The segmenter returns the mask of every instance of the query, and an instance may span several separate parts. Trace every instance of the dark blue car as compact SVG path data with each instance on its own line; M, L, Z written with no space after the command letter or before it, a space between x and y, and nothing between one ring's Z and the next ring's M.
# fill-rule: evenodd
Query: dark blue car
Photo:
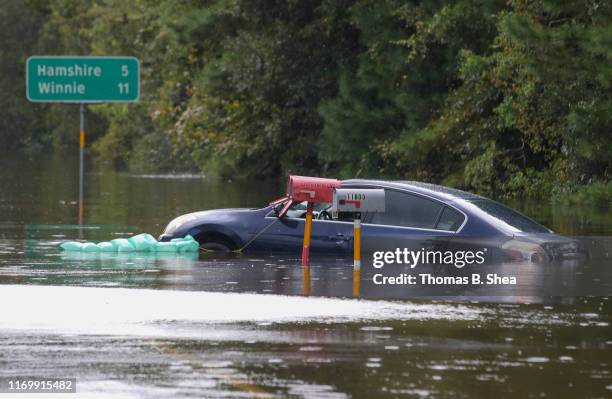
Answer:
M393 250L397 248L422 249L456 249L491 248L490 254L518 260L545 261L560 258L570 258L579 256L582 250L579 242L556 234L529 218L495 201L463 191L431 184L407 181L386 181L354 179L342 181L342 188L381 188L385 190L386 212L380 213L362 214L362 251L368 252ZM294 203L285 215L279 218L279 213L284 204L279 203L259 209L227 209L196 212L180 216L170 222L159 240L164 241L190 234L194 237L204 249L227 252L247 247L248 251L289 252L298 256L301 250L305 221L306 203ZM353 219L351 214L331 215L330 204L315 204L311 243L312 254L330 254L338 256L352 256Z

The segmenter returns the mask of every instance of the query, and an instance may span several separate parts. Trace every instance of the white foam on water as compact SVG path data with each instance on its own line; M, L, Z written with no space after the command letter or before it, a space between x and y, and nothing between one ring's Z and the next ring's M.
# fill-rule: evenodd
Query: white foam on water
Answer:
M110 394L107 392L80 392L65 394L67 393L24 393L20 392L15 394L9 393L0 393L0 398L5 399L64 399L68 398L73 399L105 399L111 397L114 399L142 399L143 395L132 394L119 392Z
M154 336L189 336L195 328L187 328L192 325L223 323L252 323L264 325L271 323L304 322L325 322L329 323L355 321L444 319L449 320L473 320L480 317L482 311L461 305L441 304L418 304L399 302L235 293L181 291L138 289L60 286L0 285L0 331L42 331L54 333L139 335Z
M548 363L550 359L546 357L536 356L532 356L534 357L529 357L525 359L526 362L533 363Z

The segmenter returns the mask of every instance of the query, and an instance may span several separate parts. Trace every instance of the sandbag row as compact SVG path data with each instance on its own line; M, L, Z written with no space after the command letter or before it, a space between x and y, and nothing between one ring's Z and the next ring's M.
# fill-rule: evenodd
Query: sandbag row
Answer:
M175 238L168 242L158 242L154 237L146 233L142 233L126 239L120 238L109 241L97 243L89 242L78 242L74 241L62 243L60 246L65 251L99 252L197 252L199 249L199 244L192 236L188 235L183 238Z

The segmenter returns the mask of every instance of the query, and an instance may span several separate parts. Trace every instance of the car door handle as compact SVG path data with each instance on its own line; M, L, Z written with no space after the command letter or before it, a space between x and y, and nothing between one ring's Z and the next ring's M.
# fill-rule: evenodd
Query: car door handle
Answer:
M328 236L329 240L338 242L345 241L351 241L352 239L352 237L348 237L341 233L338 233L334 236Z

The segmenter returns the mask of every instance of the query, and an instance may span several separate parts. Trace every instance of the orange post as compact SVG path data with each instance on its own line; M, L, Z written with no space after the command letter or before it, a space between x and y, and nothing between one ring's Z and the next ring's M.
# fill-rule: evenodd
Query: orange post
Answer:
M311 289L311 285L310 270L309 266L303 266L303 295L307 297L310 293Z
M306 267L309 266L309 262L310 244L312 227L313 211L313 203L308 201L305 223L303 243L302 258L302 265Z
M354 269L353 274L353 297L359 297L360 295L360 269Z

